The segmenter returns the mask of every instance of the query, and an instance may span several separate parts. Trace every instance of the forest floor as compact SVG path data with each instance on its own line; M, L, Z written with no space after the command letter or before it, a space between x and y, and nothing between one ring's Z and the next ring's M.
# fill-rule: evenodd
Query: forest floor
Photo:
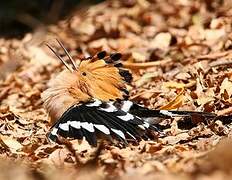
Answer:
M85 142L73 141L69 144L62 145L50 144L46 138L46 134L49 130L49 119L40 96L47 87L47 82L64 68L61 64L45 45L45 41L58 49L60 54L65 55L54 39L61 40L74 58L78 59L86 56L93 55L102 50L122 53L123 65L133 73L133 82L128 87L130 94L130 99L151 108L158 109L175 109L213 112L219 115L228 115L232 113L232 4L231 0L219 1L201 0L193 1L179 0L175 1L151 0L124 0L112 2L108 1L83 9L76 10L72 15L56 24L36 29L34 33L27 33L23 39L0 39L0 134L0 179L14 179L21 180L40 179L44 180L61 179L119 179L155 179L181 179L185 180L194 179L200 180L215 179L232 179L232 137L230 124L220 120L209 122L203 120L189 127L183 123L183 127L179 127L177 123L184 120L177 118L161 122L168 127L164 130L168 136L156 140L142 141L137 145L130 144L125 148L105 143L96 148L92 148Z

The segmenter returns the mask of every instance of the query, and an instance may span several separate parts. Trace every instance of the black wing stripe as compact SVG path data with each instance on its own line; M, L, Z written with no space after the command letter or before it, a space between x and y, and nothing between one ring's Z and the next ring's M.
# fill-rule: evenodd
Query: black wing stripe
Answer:
M81 127L81 118L79 113L77 113L77 111L78 107L75 108L71 110L73 111L71 112L69 116L68 113L66 117L71 119L70 126L70 137L72 137L78 139L82 139L84 135L83 134ZM64 120L66 119L65 117Z
M85 137L87 141L90 145L97 146L97 142L95 133L92 133L85 129L82 129L83 137Z
M110 135L110 131L109 126L108 127L106 123L103 123L105 122L101 119L103 118L96 113L94 112L96 111L92 111L88 114L90 115L92 120L94 124L94 127L98 130L107 135Z
M84 136L91 146L92 145L96 146L97 145L96 136L94 129L93 123L90 121L92 120L91 117L90 118L88 113L83 114L85 113L81 112L80 111L81 122L82 120L81 128Z
M137 137L138 137L138 133L139 134L137 130L134 125L128 122L123 122L122 120L115 116L110 115L112 116L109 115L111 114L106 114L105 112L105 116L108 116L108 119L112 120L109 122L112 122L112 125L113 123L116 128L117 126L117 129L122 131L125 135L125 133L132 137L134 140L136 136ZM112 131L115 132L115 130Z
M57 138L57 132L58 130L55 126L52 130L47 136L49 140L56 142Z
M70 136L68 137L72 137L78 139L82 139L83 138L83 134L81 129L77 129L71 126L70 129L69 134L70 132Z
M60 135L65 138L69 137L69 133L65 131L61 130L63 129L58 128L57 134Z
M119 110L118 110L114 112L109 112L109 114L111 114L115 116L125 116L127 113L123 111Z
M121 125L114 122L111 117L107 116L107 113L103 111L102 112L96 111L97 115L102 117L101 120L102 118L102 123L105 124L107 124L107 126L110 130L110 131L114 133L114 135L121 140L126 143L125 132L126 134L126 129Z
M133 139L137 139L125 129L124 128L124 132L123 133L121 125L120 127L117 126L119 125L114 122L111 121L113 121L112 117L106 118L108 117L102 117L102 113L93 112L91 112L94 113L95 118L96 117L98 117L98 121L100 121L100 123L104 124L107 129L110 129L112 133L116 135L119 139L125 141L124 138L125 140L125 135L123 134L128 133ZM109 114L111 113L106 113Z

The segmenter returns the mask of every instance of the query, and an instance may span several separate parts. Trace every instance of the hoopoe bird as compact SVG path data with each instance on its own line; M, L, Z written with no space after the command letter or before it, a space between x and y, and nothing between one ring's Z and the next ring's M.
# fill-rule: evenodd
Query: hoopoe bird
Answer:
M48 84L48 88L43 92L41 96L44 102L44 105L53 123L53 126L48 134L48 138L53 141L58 142L59 137L75 139L81 139L85 138L90 145L97 146L97 142L98 138L103 137L110 139L116 139L124 144L129 140L137 142L143 139L149 139L149 132L157 132L158 135L161 132L155 124L151 124L147 122L147 118L159 117L162 118L170 118L176 116L189 116L198 115L206 117L215 117L213 113L202 112L163 110L152 110L137 104L127 99L129 94L126 88L126 83L132 82L132 76L129 71L123 68L120 62L121 56L120 52L108 55L105 51L99 52L95 56L87 58L81 61L78 67L74 60L70 55L67 50L61 42L57 40L67 56L70 60L71 66L48 44L47 45L57 57L65 65L66 69L59 73L55 78L50 80Z

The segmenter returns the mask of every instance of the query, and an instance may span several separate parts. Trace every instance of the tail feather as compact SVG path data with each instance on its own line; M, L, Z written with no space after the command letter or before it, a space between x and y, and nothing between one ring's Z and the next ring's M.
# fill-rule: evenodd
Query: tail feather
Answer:
M169 110L155 110L149 109L145 107L143 107L137 104L133 104L130 108L128 112L139 117L144 118L149 118L153 117L164 118L181 117L198 117L211 118L215 118L217 115L213 113L206 112L188 111Z
M215 120L219 120L220 121L224 124L228 124L232 123L232 115L219 115L221 116L217 116L215 119Z

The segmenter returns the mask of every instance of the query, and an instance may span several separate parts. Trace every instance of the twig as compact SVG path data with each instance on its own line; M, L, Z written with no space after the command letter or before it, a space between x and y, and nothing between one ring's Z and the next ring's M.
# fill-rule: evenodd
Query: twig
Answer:
M138 63L130 62L123 62L123 66L127 68L133 68L131 69L136 68L146 68L155 66L159 66L172 62L172 60L170 59L165 59L167 60L163 60L151 62Z
M228 66L232 65L232 61L223 62L219 61L220 62L214 62L210 64L211 68L214 67L227 66Z
M232 53L232 51L227 51L223 52L212 53L205 55L201 55L196 58L199 60L203 60L208 59L210 60L213 59L211 60L216 59L229 55L228 54Z
M232 112L232 107L229 107L229 108L218 111L218 113L217 114L221 116L222 115L231 114Z

